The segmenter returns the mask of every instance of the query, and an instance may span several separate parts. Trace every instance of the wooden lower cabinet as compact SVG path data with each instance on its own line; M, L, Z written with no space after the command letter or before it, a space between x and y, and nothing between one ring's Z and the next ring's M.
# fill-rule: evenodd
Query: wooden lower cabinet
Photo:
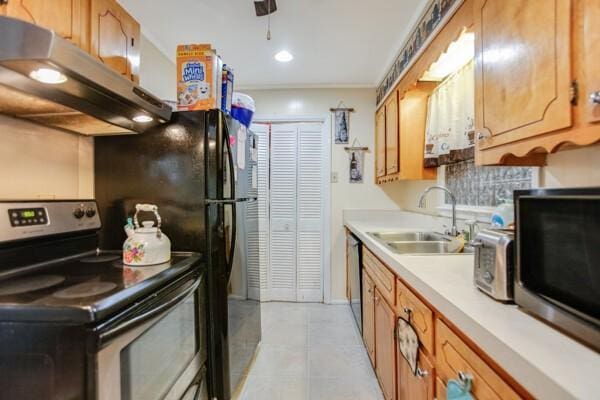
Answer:
M363 283L362 288L362 304L363 340L367 350L370 359L373 366L376 366L375 353L375 306L374 302L375 294L375 287L373 282L369 275L363 270L362 275L362 279Z
M470 341L460 333L460 327L450 328L451 322L445 322L443 316L429 304L425 303L427 299L421 296L397 276L393 270L383 263L363 244L363 278L362 291L363 339L383 393L385 400L446 400L446 385L449 380L458 380L460 372L472 376L471 395L478 400L507 400L531 398L529 394L477 349L476 344L466 344ZM395 330L398 317L407 319L409 310L420 341L419 358L419 368L421 372L416 377L398 350ZM388 274L392 274L394 278L390 287ZM395 301L389 301L391 293Z
M386 400L392 400L396 399L396 371L395 373L396 360L395 329L396 319L393 308L388 305L376 287L375 292L375 356L376 358L375 371L381 385L382 391Z
M397 314L406 320L410 320L417 333L420 343L429 353L433 353L434 349L434 316L432 311L421 301L398 279L396 283L397 303Z
M421 350L419 353L419 365L420 371L419 376L415 376L411 370L408 363L401 354L397 354L397 366L398 400L433 400L435 397L435 369L433 363Z
M436 319L435 326L436 334L435 338L436 354L436 367L438 375L445 384L450 379L458 379L459 372L472 375L472 393L475 398L479 400L501 400L520 399L521 397L484 361L440 319Z
M435 387L436 393L436 399L439 400L446 400L447 398L446 394L447 388L445 384L440 378L436 378L436 389Z

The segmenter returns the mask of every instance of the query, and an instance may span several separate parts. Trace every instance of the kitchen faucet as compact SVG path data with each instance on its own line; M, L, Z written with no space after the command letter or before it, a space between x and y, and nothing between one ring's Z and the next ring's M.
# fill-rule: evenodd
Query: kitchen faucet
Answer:
M426 208L426 196L431 190L436 189L442 190L448 194L451 200L452 206L452 226L449 232L445 232L453 236L458 236L458 230L456 224L456 199L453 193L448 189L442 186L430 186L423 192L420 198L418 208Z

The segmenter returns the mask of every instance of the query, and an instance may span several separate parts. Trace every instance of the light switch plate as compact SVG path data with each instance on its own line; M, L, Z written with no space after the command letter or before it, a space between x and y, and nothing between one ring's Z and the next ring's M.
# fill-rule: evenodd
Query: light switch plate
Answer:
M338 181L338 172L335 172L335 171L331 173L331 183L337 183Z

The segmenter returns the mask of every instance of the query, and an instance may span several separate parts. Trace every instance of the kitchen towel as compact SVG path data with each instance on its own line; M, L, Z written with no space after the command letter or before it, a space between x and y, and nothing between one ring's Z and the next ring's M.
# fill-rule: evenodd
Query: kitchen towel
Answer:
M463 382L451 379L447 382L447 388L446 399L449 400L474 400L474 399L470 391L471 389L471 381L470 379Z
M417 334L415 330L412 326L409 321L399 317L397 321L397 330L398 348L400 352L409 365L414 375L417 375L418 365L418 358L419 342Z
M455 73L446 78L431 94L428 101L424 167L434 167L474 158L474 61L472 60Z

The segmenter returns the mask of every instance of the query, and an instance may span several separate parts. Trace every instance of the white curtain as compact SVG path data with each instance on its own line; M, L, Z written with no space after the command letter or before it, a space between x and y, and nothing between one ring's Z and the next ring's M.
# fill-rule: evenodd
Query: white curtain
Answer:
M457 162L474 158L474 97L475 93L474 82L474 61L471 61L458 71L444 80L431 94L428 101L428 108L426 132L425 161L425 166L430 167Z

